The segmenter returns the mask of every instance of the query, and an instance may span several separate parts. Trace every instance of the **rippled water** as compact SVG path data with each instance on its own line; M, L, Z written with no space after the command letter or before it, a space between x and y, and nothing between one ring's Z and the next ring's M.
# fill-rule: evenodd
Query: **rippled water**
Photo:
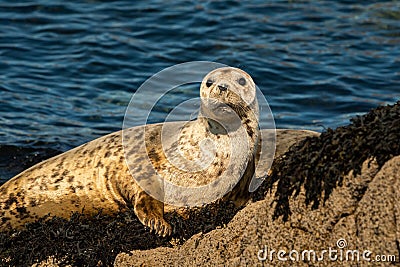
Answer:
M303 128L316 130L346 124L349 117L365 112L378 105L396 102L400 95L400 1L250 1L136 1L74 1L42 0L38 1L0 1L0 144L23 146L39 146L62 150L71 148L109 132L121 129L124 112L132 94L148 77L165 68L181 62L204 60L219 62L241 68L251 74L269 102L278 128ZM197 86L178 93L176 97L184 99L199 94ZM165 102L165 111L169 108Z

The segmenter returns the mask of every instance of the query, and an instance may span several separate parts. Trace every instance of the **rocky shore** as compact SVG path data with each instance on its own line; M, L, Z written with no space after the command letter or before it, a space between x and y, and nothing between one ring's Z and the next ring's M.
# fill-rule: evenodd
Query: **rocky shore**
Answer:
M112 218L101 214L90 220L75 214L69 221L57 218L28 225L26 230L0 234L0 264L15 266L33 265L42 266L54 265L91 266L194 266L260 266L264 265L285 266L289 265L300 266L387 266L399 264L400 252L400 101L393 105L379 107L362 116L354 117L349 125L325 131L321 134L309 131L277 130L277 148L271 176L267 177L262 186L253 194L251 202L242 209L235 209L229 204L214 204L195 211L185 220L173 215L168 218L176 230L172 238L160 238L147 232L132 214L124 213Z

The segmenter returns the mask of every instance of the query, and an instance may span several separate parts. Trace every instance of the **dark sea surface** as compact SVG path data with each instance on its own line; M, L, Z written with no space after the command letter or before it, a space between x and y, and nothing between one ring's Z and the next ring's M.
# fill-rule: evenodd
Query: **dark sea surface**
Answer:
M108 133L121 129L125 111L133 93L148 78L167 67L190 61L213 61L241 68L251 75L269 103L278 128L309 129L318 131L347 124L350 117L364 113L375 106L393 103L400 98L400 1L152 1L60 1L56 0L28 1L4 1L0 2L0 130L0 159L0 180L11 177L17 169L10 168L8 156L12 150L17 158L34 150L64 151ZM187 87L170 97L174 103L162 102L151 122L161 121L176 102L198 96L197 85Z

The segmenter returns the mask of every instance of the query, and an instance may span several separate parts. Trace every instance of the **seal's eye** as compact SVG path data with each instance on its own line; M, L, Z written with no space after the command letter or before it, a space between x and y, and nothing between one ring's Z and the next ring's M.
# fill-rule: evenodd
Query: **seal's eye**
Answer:
M240 85L244 86L246 83L246 81L243 77L239 79L238 82Z
M206 86L209 87L213 84L213 81L209 79L209 80L206 81Z

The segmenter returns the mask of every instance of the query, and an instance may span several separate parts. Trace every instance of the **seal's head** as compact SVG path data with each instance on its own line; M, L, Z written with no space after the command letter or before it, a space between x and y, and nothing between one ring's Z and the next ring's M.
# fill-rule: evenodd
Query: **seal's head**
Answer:
M225 125L229 124L232 125L244 120L248 118L249 112L252 112L258 120L258 107L256 95L256 88L251 76L242 70L231 67L223 67L212 71L204 77L200 88L201 104L201 114L208 118L216 121Z

